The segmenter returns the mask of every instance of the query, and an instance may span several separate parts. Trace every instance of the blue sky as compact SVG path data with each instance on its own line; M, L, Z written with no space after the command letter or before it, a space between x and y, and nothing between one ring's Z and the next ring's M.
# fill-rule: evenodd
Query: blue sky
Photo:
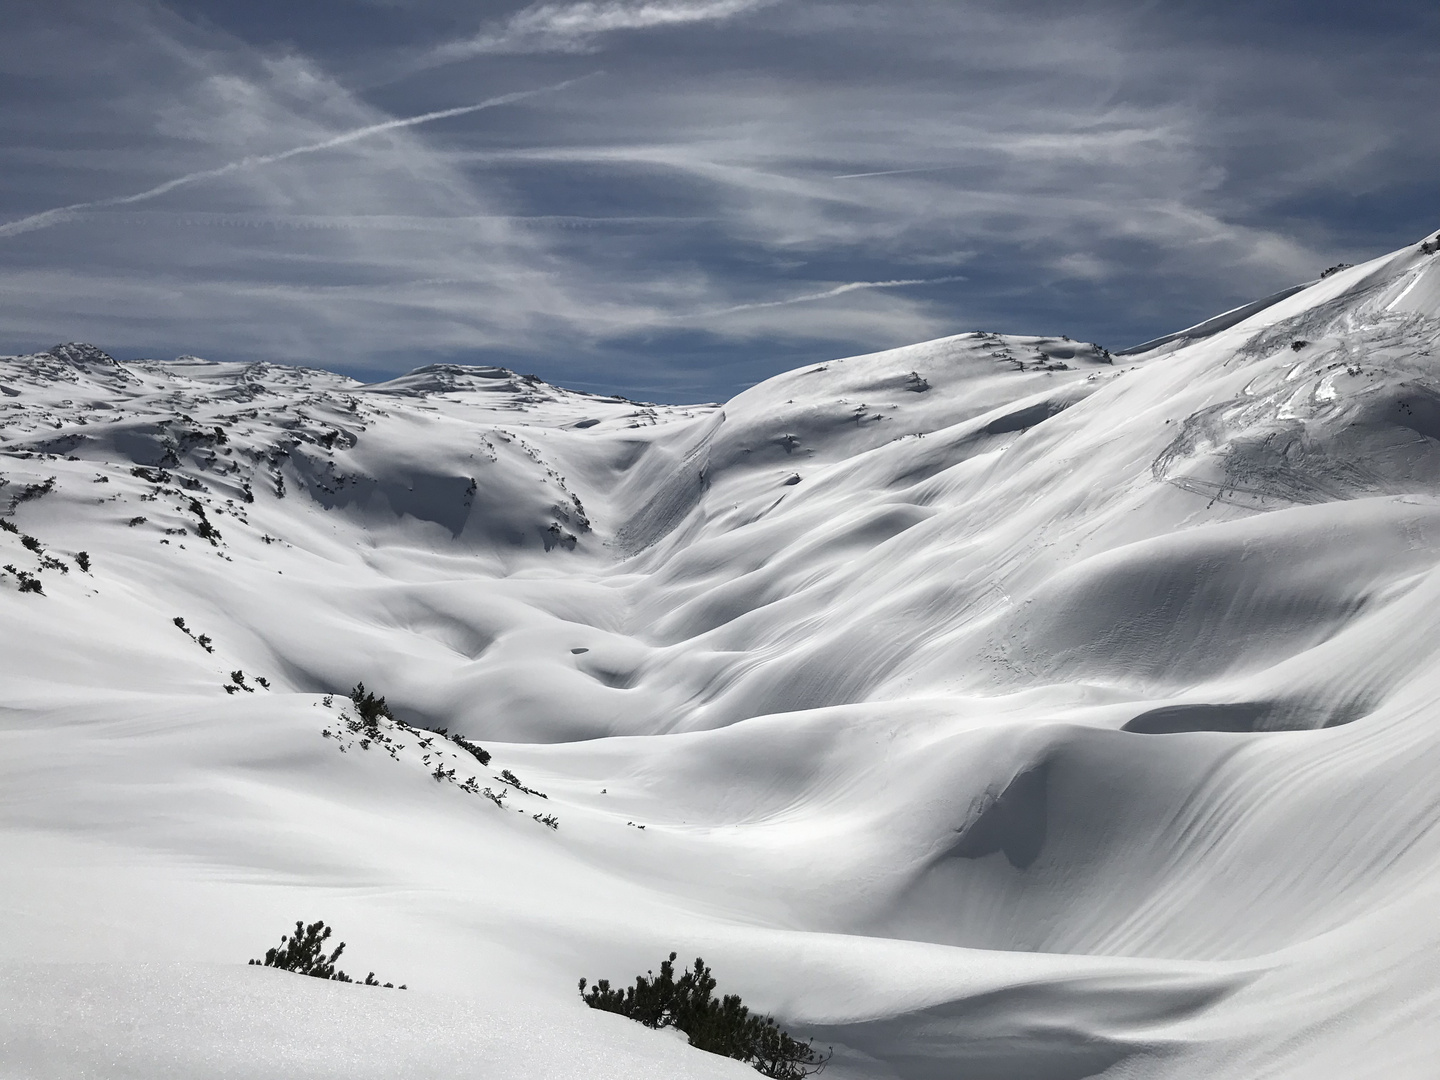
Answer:
M544 0L536 4L439 0L0 1L0 352L87 339L121 357L178 355L304 363L375 379L431 362L501 363L564 385L665 401L714 400L795 365L974 329L1062 334L1120 348L1440 229L1440 4L1426 2L1324 3L971 3L964 0Z

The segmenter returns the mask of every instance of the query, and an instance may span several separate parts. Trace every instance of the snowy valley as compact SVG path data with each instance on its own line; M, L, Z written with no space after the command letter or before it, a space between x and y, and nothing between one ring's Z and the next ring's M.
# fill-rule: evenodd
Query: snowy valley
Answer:
M568 391L498 368L431 367L371 385L320 370L179 360L121 362L83 344L0 360L0 916L0 1074L9 1077L492 1077L623 1080L757 1076L752 1069L581 1004L578 977L630 979L673 951L709 962L724 989L826 1048L840 1080L1433 1077L1440 1049L1440 478L1440 257L1428 243L1355 267L1121 355L1065 338L973 333L787 372L718 405L653 405ZM298 919L324 919L347 944L348 969L408 984L404 994L246 966ZM394 721L363 727L347 695L358 682L387 699Z

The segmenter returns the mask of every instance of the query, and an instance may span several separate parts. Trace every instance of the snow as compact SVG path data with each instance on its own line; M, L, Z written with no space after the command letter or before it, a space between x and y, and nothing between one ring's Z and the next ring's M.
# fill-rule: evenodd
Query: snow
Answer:
M0 1008L5 1024L4 1050L10 1075L67 1078L187 1078L215 1076L268 1080L276 1076L367 1077L475 1075L475 1063L503 1063L505 1075L560 1080L581 1075L626 1080L735 1080L755 1074L740 1063L691 1050L685 1043L656 1036L623 1018L580 1008L557 1018L523 1000L469 1002L460 997L378 991L292 976L287 973L222 966L138 963L134 964L19 964L0 972Z
M0 361L0 511L19 531L0 535L0 785L0 1071L17 1076L741 1076L751 1071L580 1003L577 978L629 980L671 952L706 958L724 990L837 1051L827 1075L852 1078L1429 1077L1440 1053L1437 902L1440 649L1440 259L1412 247L1117 356L1068 339L973 334L795 370L718 405L663 406L570 392L497 368L429 367L375 386L316 370L179 360L119 363L84 345ZM299 919L323 918L348 945L341 967L409 985L404 992L322 982L246 965ZM361 680L394 707L379 742L352 728L347 691ZM480 743L495 756L487 768L439 729Z

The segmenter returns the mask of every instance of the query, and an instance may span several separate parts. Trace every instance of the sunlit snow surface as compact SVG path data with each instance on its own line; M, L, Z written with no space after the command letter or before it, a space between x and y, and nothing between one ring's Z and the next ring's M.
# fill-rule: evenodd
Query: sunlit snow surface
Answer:
M498 369L429 368L374 386L318 371L181 361L120 363L80 346L0 361L0 512L42 550L1 532L0 743L0 1076L737 1078L753 1072L579 1003L577 978L628 980L672 951L711 963L721 987L837 1051L827 1077L1077 1080L1082 1077L1433 1077L1440 1054L1440 486L1440 258L1413 249L1330 276L1237 321L1221 318L1140 354L1113 357L1069 340L972 334L786 373L721 406L661 407L568 392ZM410 985L406 992L338 985L247 966L298 919L324 918L349 945L341 967ZM405 721L367 748L340 715L362 679ZM445 728L492 751L490 767L428 731ZM38 574L45 594L19 592L17 573Z

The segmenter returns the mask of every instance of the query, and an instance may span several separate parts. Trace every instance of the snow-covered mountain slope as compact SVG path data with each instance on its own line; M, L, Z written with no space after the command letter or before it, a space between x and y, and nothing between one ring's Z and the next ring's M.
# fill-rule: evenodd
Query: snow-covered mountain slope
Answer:
M15 1076L751 1076L750 1071L579 1003L577 977L628 979L672 951L705 957L726 990L837 1050L828 1075L859 1078L1431 1077L1440 1054L1440 831L1440 256L1413 247L1120 357L1070 340L971 334L779 375L721 406L669 407L573 393L499 369L436 367L371 386L315 370L179 361L120 363L85 345L0 362L0 563L0 918L0 1059ZM410 985L405 995L242 967L300 918L331 922L357 968ZM400 722L368 738L344 695L357 681L386 696ZM484 766L443 729L494 754Z

